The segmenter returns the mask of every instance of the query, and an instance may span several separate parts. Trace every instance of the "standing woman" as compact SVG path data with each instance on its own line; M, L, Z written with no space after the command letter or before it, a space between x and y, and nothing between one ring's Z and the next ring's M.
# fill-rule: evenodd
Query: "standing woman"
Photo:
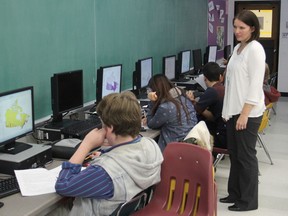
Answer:
M234 33L236 38L239 43L235 47L231 58L227 66L227 70L225 80L225 92L222 116L227 122L227 143L230 156L231 165L228 183L228 196L219 200L223 203L235 203L227 208L232 211L241 211L254 210L258 208L258 161L256 155L256 150L257 134L262 118L263 112L265 111L263 87L263 81L265 69L265 53L263 47L258 41L260 33L260 28L258 19L254 13L247 10L243 10L233 19Z
M184 139L189 132L197 123L196 112L192 103L186 96L179 88L174 86L164 74L158 74L153 76L150 80L148 84L150 91L148 94L148 98L150 99L151 103L149 104L147 116L147 127L154 129L161 129L158 144L163 153L163 151L167 144L173 141L180 141Z

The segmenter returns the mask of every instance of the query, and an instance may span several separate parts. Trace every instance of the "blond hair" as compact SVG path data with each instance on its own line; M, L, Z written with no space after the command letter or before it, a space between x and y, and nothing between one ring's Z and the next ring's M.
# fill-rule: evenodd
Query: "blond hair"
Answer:
M128 136L126 135L135 136L139 134L141 126L141 109L137 99L133 93L128 91L121 93L112 93L104 97L100 102L97 107L97 112L104 124L109 127L113 126L113 132L117 135Z

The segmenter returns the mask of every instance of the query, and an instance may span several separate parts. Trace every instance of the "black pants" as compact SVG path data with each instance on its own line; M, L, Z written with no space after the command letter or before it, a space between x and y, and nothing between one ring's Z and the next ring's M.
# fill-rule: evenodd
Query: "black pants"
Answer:
M230 157L231 164L229 177L228 184L228 189L229 197L236 200L235 204L240 207L251 209L258 209L258 160L256 156L256 148L257 136L258 130L263 116L254 118L248 118L247 126L245 130L236 131L236 123L239 116L240 115L236 115L227 121L227 144Z

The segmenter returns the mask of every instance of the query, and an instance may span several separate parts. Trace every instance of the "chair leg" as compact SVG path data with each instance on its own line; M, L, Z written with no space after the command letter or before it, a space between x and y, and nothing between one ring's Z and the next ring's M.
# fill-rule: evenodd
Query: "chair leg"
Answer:
M259 139L260 146L262 146L265 152L271 163L272 166L273 164L273 162L271 157L268 151L268 150L265 145L262 139L260 134L258 133L257 137L258 135L258 141Z
M224 156L224 154L219 154L221 153L217 154L217 156L213 164L214 168L216 168L218 164L222 159Z
M273 105L272 108L274 115L276 115L276 111Z

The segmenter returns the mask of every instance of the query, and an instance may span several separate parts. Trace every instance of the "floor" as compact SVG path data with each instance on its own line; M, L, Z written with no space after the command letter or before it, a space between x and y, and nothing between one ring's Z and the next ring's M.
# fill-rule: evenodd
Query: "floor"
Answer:
M227 185L230 163L227 157L218 164L215 176L218 188L218 216L231 216L235 215L248 216L283 216L288 215L288 137L288 97L281 97L275 106L276 116L273 112L271 113L270 126L265 130L265 134L261 136L272 158L274 164L272 166L269 160L265 153L263 148L257 147L257 153L259 164L260 173L259 180L259 206L258 210L243 212L232 212L227 209L230 204L223 204L219 202L219 198L227 196Z

